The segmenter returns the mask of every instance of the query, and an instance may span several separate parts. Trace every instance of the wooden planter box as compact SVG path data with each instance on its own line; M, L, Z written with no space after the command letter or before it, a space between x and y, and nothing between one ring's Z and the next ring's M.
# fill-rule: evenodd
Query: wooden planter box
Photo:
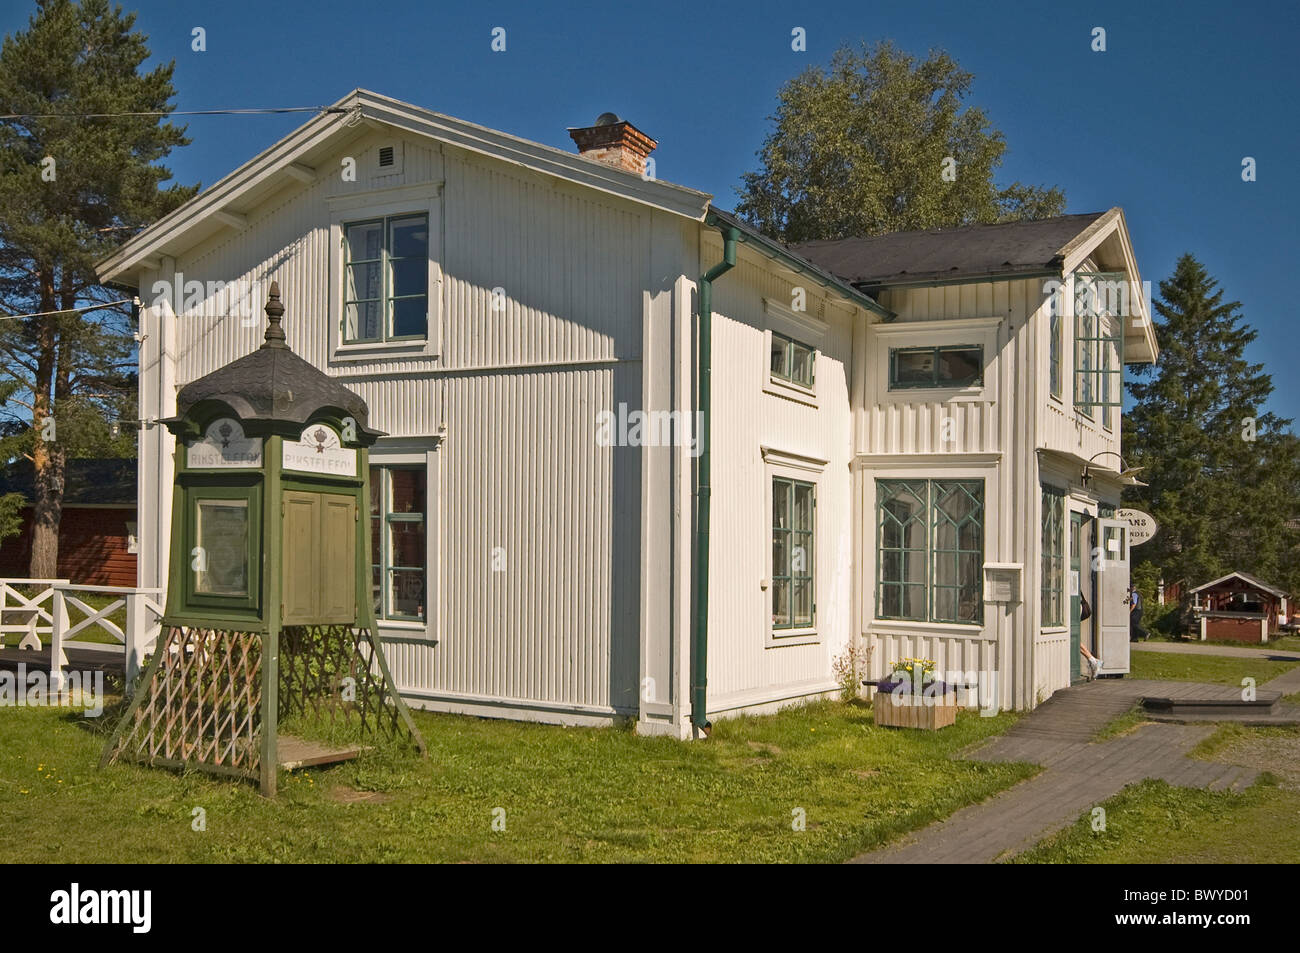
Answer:
M901 704L895 704L895 698L891 693L876 691L872 707L875 724L884 726L935 730L955 724L958 707L955 691L929 697L904 694L898 698Z

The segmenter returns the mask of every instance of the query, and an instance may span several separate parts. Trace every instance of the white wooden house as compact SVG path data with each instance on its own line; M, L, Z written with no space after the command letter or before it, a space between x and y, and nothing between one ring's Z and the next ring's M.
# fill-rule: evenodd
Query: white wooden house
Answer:
M633 717L640 731L685 737L719 715L769 709L836 690L833 662L855 638L875 645L873 667L917 653L977 674L1001 706L1028 707L1070 681L1069 551L1092 532L1086 521L1071 535L1070 513L1093 518L1119 502L1119 408L1096 406L1103 392L1117 401L1121 361L1154 361L1155 341L1140 296L1130 301L1133 318L1075 316L1075 289L1113 272L1138 279L1122 213L786 249L711 206L711 196L639 174L655 141L611 114L572 133L580 156L358 90L124 245L100 265L101 278L140 295L140 585L166 586L173 441L154 421L173 415L179 387L254 349L261 340L266 287L279 280L289 346L366 398L372 427L387 433L371 451L375 589L381 633L397 681L410 703L433 709L584 724ZM1127 582L1124 541L1100 577ZM711 357L695 335L711 318ZM703 496L712 508L707 524L696 517ZM963 523L953 536L935 516Z

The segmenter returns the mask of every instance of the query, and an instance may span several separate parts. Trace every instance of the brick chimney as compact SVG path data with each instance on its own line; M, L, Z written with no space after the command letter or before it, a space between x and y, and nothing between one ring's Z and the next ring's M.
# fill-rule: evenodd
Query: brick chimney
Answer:
M593 126L567 129L578 148L580 155L632 173L641 174L645 172L645 161L658 143L612 112L607 112L599 116Z

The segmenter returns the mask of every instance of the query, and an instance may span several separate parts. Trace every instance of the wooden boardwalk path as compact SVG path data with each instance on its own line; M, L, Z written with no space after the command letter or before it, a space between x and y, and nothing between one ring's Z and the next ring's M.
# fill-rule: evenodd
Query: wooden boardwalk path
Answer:
M1239 688L1186 682L1104 679L1058 692L1005 733L960 757L986 761L1022 761L1043 765L1043 772L985 801L964 808L893 845L860 855L852 863L988 863L1014 856L1070 823L1129 784L1153 777L1178 786L1236 790L1251 784L1259 773L1254 769L1188 758L1188 751L1214 731L1214 725L1148 724L1127 735L1097 743L1091 740L1104 725L1131 709L1141 696L1198 698L1238 696Z

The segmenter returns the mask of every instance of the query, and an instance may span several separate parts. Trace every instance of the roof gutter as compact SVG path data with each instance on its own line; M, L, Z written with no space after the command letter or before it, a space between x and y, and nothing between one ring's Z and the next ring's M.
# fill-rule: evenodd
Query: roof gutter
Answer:
M711 369L712 285L715 280L735 266L741 233L739 227L706 216L706 224L718 228L724 238L723 259L702 275L699 282L697 367L700 452L697 465L696 510L694 529L694 615L691 632L690 697L692 726L706 736L712 728L707 716L707 664L709 585L711 481Z

